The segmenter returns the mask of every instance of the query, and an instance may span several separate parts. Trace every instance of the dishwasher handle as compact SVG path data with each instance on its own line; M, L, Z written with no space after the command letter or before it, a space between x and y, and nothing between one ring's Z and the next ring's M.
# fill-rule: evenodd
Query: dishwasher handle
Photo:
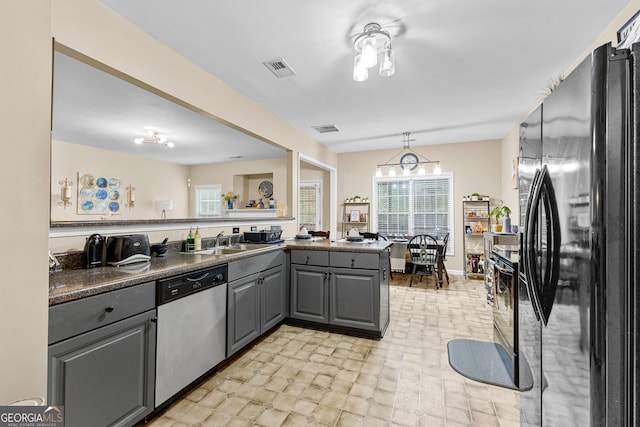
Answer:
M190 282L197 282L202 280L208 276L211 273L207 272L202 275L202 276L196 278L192 278L188 277L185 279Z

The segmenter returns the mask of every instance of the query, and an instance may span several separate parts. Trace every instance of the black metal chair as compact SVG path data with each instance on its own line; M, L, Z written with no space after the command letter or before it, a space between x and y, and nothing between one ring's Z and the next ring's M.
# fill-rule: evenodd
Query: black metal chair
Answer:
M409 286L411 287L415 275L417 274L421 276L426 275L433 275L435 280L436 290L438 287L437 268L438 255L438 244L435 238L429 235L424 234L414 236L409 242L407 248L409 252L412 265L412 272ZM419 266L423 271L418 270Z

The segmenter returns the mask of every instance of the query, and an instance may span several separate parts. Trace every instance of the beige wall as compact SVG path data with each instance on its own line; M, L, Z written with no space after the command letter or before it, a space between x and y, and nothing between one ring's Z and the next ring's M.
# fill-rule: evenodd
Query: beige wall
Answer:
M422 157L440 161L443 172L452 172L454 183L454 241L455 255L447 258L447 267L450 272L463 269L462 252L462 196L476 192L496 198L501 198L502 189L500 164L502 164L501 142L496 140L452 144L423 146L411 148ZM356 195L373 199L373 179L377 164L385 162L401 149L395 148L387 150L348 153L338 154L338 198L339 204L338 220L342 219L342 203L344 199ZM393 158L391 162L396 163L400 160ZM340 231L343 223L339 222L338 226ZM371 231L377 231L374 224Z
M0 311L0 405L28 397L46 397L48 273L46 260L48 239L50 106L51 82L51 2L38 0L0 2L0 32L3 42L3 65L0 69L0 82L2 97L0 108L3 136L3 154L0 158L0 173L3 203L1 216L2 238L0 257L2 268Z
M78 214L77 195L79 188L77 177L78 173L92 173L96 178L100 176L117 177L121 180L122 205L117 215L113 215L114 219L128 220L161 218L155 207L155 200L174 200L174 209L168 212L168 218L188 218L187 179L189 175L189 166L181 165L75 144L53 140L51 152L51 221L97 221L106 214L94 215ZM65 208L58 205L60 198L60 189L59 180L66 178L74 182L73 189L72 206ZM132 185L136 191L135 207L130 209L125 206L126 199L125 186Z

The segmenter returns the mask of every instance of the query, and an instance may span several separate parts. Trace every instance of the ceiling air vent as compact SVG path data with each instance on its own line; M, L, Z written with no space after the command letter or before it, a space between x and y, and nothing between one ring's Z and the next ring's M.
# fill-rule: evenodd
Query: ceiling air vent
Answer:
M335 125L331 124L329 125L312 126L312 128L316 130L317 132L322 133L338 132L339 131Z
M291 76L296 74L296 73L285 60L281 58L275 59L263 62L263 65L269 69L277 78L281 78Z

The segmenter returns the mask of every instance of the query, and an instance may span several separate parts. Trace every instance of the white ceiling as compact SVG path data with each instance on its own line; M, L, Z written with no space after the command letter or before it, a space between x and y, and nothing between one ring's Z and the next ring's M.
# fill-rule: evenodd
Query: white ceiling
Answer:
M569 66L626 4L628 0L456 0L397 0L393 1L345 0L306 1L296 0L245 0L223 1L184 0L100 0L105 5L237 90L273 112L302 132L337 152L343 152L402 147L402 133L408 131L415 140L413 146L502 138L535 104L549 82ZM396 74L386 79L372 73L367 81L358 83L352 80L353 38L368 22L377 22L392 33L396 64ZM282 57L298 74L278 80L261 62ZM334 124L340 132L319 134L311 126ZM188 132L196 130L197 124L190 122ZM206 125L202 133L213 132Z

